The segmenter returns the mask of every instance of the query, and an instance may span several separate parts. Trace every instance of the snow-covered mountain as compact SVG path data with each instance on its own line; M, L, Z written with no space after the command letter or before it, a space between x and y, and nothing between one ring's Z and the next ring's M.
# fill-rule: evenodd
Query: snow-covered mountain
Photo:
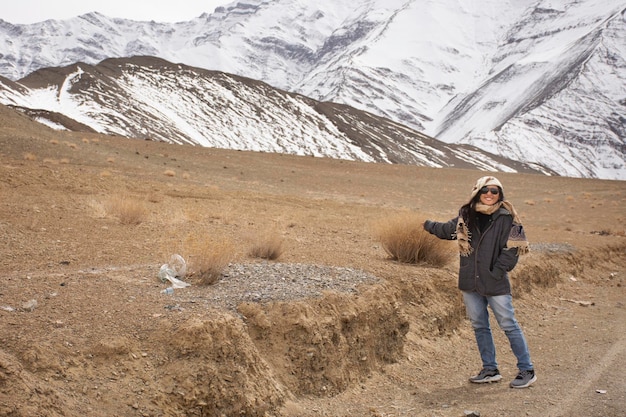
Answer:
M451 144L470 144L517 161L545 166L562 176L626 179L626 6L622 0L363 0L354 2L287 0L249 0L222 7L188 22L173 23L139 22L113 18L93 13L62 21L49 21L28 25L15 25L0 20L0 73L15 82L36 69L84 62L92 65L106 58L150 55L189 65L241 75L321 101L343 103L401 123Z
M401 163L435 167L455 167L514 172L533 172L552 174L546 168L511 161L482 151L470 145L445 144L398 123L340 104L319 102L304 96L279 90L259 81L224 73L175 64L153 57L107 59L96 66L82 63L60 68L38 70L16 83L0 77L0 100L27 114L32 118L53 128L95 132L137 138L232 149L331 157L341 159L389 163ZM48 110L35 109L35 103Z

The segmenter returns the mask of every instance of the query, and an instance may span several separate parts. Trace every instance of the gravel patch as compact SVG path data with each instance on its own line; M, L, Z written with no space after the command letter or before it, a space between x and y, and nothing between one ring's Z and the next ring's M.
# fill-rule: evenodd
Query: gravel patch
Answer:
M530 246L531 251L554 253L572 253L576 251L575 247L569 244L563 243L531 243Z
M358 293L358 286L364 284L372 284L382 281L375 276L359 269L307 264L295 264L263 262L246 264L231 264L225 271L221 280L212 285L203 287L193 286L180 290L180 294L190 295L189 299L195 302L203 301L211 305L223 307L234 311L240 302L253 302L262 303L274 301L290 301L309 298L321 297L323 291L330 290L345 293Z

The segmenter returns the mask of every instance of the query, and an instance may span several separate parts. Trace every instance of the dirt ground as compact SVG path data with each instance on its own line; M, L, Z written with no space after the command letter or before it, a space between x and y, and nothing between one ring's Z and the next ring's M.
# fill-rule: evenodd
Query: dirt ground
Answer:
M456 285L457 258L442 268L402 264L389 260L373 232L373 224L408 212L422 219L447 220L453 216L482 172L394 165L379 165L303 157L198 148L103 136L52 131L0 106L0 266L3 270L0 291L0 416L453 416L592 416L626 416L626 288L626 183L505 173L497 175L522 217L532 248L512 273L516 311L529 343L539 380L530 389L514 390L507 386L516 373L514 358L501 331L494 325L503 382L473 386L466 379L481 368L477 351ZM321 297L288 296L286 301L243 302L233 310L218 305L215 286L202 286L190 276L191 286L166 296L157 274L173 253L191 257L199 245L220 245L232 246L232 263L273 263L336 267L369 273L380 280L358 286L358 293L337 290L331 283ZM283 253L277 261L261 261L247 255L250 245L269 232L283 240ZM275 292L307 277L264 276ZM141 208L137 222L123 218L119 210L122 201Z

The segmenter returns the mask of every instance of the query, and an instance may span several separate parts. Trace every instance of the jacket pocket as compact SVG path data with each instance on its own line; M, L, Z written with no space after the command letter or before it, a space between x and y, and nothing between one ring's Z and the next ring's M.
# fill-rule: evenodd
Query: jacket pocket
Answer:
M502 280L505 277L506 273L507 272L499 268L494 268L491 272L492 275L495 280L498 281Z

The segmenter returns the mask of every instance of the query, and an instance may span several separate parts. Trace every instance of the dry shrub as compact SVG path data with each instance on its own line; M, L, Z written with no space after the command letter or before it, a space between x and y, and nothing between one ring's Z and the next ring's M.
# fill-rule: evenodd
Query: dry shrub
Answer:
M436 237L423 229L423 220L411 214L403 214L395 217L392 217L381 220L374 226L374 232L377 239L382 245L386 253L394 260L405 263L416 264L424 263L434 266L443 266L451 259L452 255L449 243Z
M176 176L176 172L174 170L168 169L169 170L165 170L164 173L165 176L173 177Z
M252 257L270 260L275 260L279 258L283 252L283 239L277 232L266 232L258 235L254 240L249 251L249 255Z
M31 161L35 161L37 160L37 156L35 154L28 152L24 154L24 160Z
M128 225L137 225L141 223L146 219L147 211L143 202L135 199L126 195L114 195L105 203L106 212L118 218L121 224Z
M200 285L211 285L217 282L223 274L224 270L235 257L234 245L228 241L223 241L215 243L207 241L196 241L188 243L188 252L189 250L188 260L189 274L197 279Z

